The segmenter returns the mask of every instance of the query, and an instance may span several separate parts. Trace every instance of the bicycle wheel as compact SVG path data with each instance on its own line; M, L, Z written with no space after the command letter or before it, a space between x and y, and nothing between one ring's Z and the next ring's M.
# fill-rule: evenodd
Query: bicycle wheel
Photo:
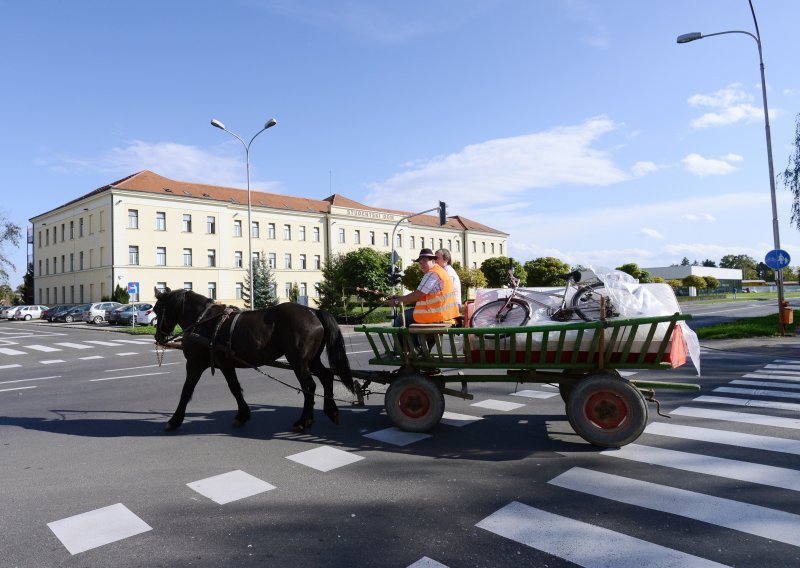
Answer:
M516 298L512 298L504 310L506 300L497 300L486 304L482 306L473 314L470 325L477 328L486 327L511 327L522 326L530 319L530 308L526 302Z
M614 316L611 300L602 282L596 282L580 288L573 297L572 302L572 306L578 316L585 321L596 321L600 319L600 301L601 297L605 297L605 318Z

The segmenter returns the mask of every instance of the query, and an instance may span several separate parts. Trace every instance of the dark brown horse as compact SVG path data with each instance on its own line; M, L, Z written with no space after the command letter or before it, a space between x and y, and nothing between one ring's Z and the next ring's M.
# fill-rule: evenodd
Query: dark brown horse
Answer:
M233 425L240 426L247 422L251 415L236 374L236 368L256 367L271 363L284 356L296 374L304 396L304 404L300 419L293 424L294 431L303 432L313 424L314 393L316 386L312 375L316 375L324 388L324 414L338 424L339 412L333 397L333 382L335 373L352 393L355 389L341 332L334 318L329 313L293 303L284 303L265 309L246 311L225 307L191 290L156 292L157 301L154 307L157 318L155 338L157 343L164 345L177 324L183 329L182 348L186 363L186 377L177 409L164 428L169 431L179 428L184 419L187 405L203 372L210 367L220 369L239 407ZM327 346L330 369L324 367L320 357Z

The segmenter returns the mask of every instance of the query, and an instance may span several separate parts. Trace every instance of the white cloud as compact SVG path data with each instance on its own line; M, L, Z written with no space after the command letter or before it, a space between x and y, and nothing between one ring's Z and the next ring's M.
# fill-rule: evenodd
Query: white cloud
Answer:
M796 88L792 89L786 88L788 89L784 89L783 94L789 96L796 96L800 95L800 88Z
M655 229L649 228L643 228L641 231L642 234L648 237L656 239L663 239L665 236Z
M693 107L700 107L711 108L710 112L705 113L691 122L691 126L695 128L703 128L733 124L739 122L752 123L763 119L763 109L752 105L753 97L743 89L741 84L736 83L710 94L699 94L689 97L688 104Z
M491 140L467 146L452 154L419 161L407 166L409 169L382 182L372 184L365 202L378 206L406 209L409 203L422 203L430 201L432 195L449 202L458 202L462 211L471 207L497 204L519 199L526 190L538 188L551 188L563 184L603 186L630 179L628 174L616 167L606 152L592 148L592 144L603 135L619 126L606 117L600 116L575 126L558 127L551 130L522 136Z
M705 158L697 153L693 153L686 156L682 161L685 168L689 172L702 177L710 175L726 175L734 172L737 168L732 165L729 161L730 154L720 159ZM737 159L731 161L740 161L742 157L734 155Z
M663 166L660 166L651 161L638 161L633 166L631 170L634 176L639 177L655 172L663 168Z
M246 187L246 164L243 156L234 155L242 150L236 143L228 142L223 144L213 152L193 146L170 142L149 143L139 140L134 140L121 147L114 148L101 157L93 159L76 159L60 155L57 163L50 165L54 169L64 171L80 171L91 170L117 176L125 176L137 171L147 169L169 178L184 181L194 181L208 184L235 187ZM279 191L279 183L251 181L251 187L266 191Z
M698 222L702 221L709 222L715 222L716 220L714 216L710 214L706 213L698 214L693 213L689 213L681 216L682 219L692 222Z

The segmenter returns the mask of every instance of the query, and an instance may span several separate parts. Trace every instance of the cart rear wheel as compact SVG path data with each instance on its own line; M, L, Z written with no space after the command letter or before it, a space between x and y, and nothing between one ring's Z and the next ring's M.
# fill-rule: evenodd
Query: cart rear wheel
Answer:
M632 442L640 436L646 425L648 414L645 400L637 388L626 380L605 375L594 375L580 381L574 388L567 401L566 408L568 419L574 430L584 439L594 445L602 447L620 447Z
M444 397L438 385L430 378L415 373L401 376L392 382L387 390L385 398L385 406L387 413L393 424L402 430L412 432L426 432L438 424L444 412Z

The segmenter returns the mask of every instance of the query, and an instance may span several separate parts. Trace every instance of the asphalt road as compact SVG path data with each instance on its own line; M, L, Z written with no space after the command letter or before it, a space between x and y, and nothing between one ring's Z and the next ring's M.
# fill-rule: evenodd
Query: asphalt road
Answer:
M471 386L472 402L446 397L448 419L425 437L402 439L383 412L383 395L373 394L363 409L340 403L343 423L334 426L317 410L317 421L308 434L290 433L301 407L301 395L250 370L239 373L254 418L243 429L230 426L236 407L220 374L205 374L189 407L186 424L175 434L164 433L163 426L176 405L183 379L182 353L167 350L161 365L148 341L98 328L0 321L0 565L17 567L266 566L488 566L763 566L800 566L800 345L797 339L703 344L701 379L690 365L664 372L638 372L636 377L702 384L701 392L658 392L665 418L650 405L650 425L637 442L617 451L601 451L578 438L567 423L561 398L547 385L481 384ZM360 335L346 336L352 367L366 368L369 347ZM294 384L291 373L268 369L273 376Z

